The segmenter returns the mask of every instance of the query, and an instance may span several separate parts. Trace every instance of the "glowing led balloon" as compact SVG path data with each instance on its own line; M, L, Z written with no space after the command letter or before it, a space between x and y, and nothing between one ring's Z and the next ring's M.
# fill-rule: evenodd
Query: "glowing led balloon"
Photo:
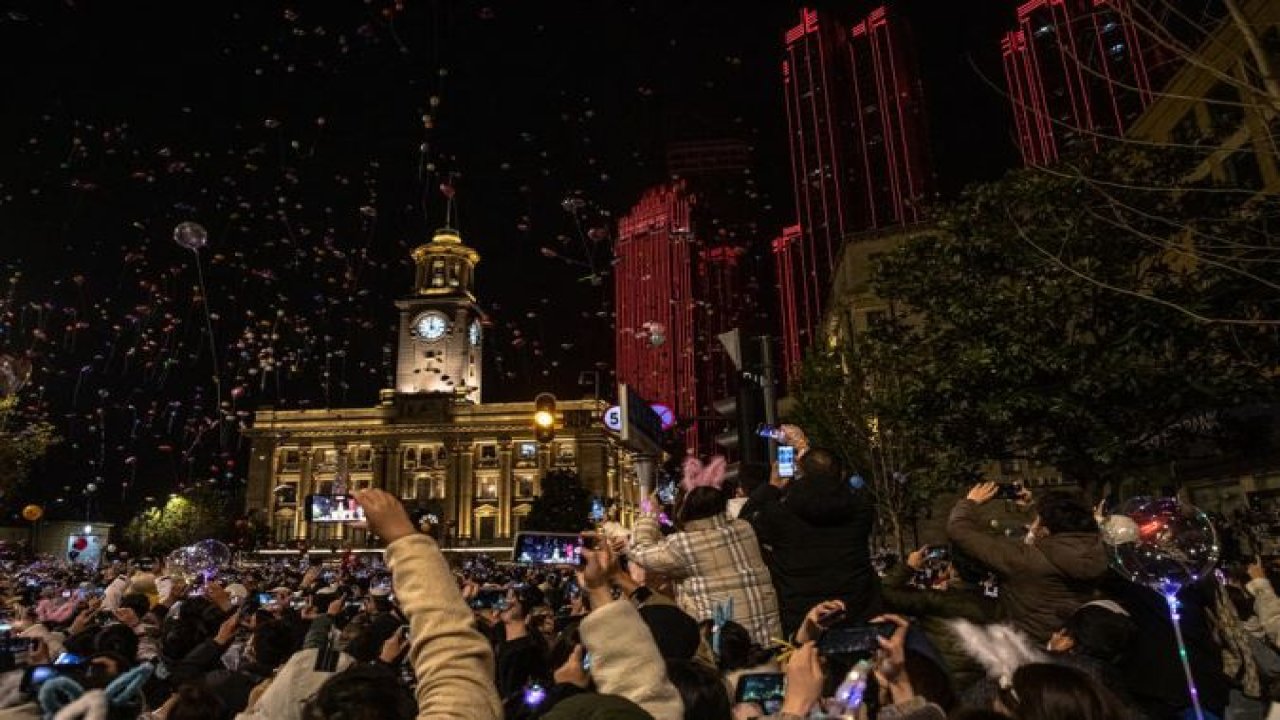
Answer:
M207 245L207 231L201 224L190 221L185 221L175 226L173 236L176 244L193 251L197 251Z
M43 509L40 505L31 504L24 507L21 514L24 519L30 522L35 522L41 519L43 515Z
M213 574L220 568L226 566L230 563L232 554L229 548L222 542L212 539L205 539L186 547L190 560L198 571L207 575Z
M168 575L187 579L194 578L200 574L200 570L197 566L196 560L192 555L190 546L175 549L167 556L165 562L165 568Z
M1117 542L1108 541L1112 567L1132 581L1166 593L1206 577L1214 568L1219 558L1220 550L1215 529L1205 513L1195 507L1172 498L1157 498L1127 506L1123 515L1111 516L1105 524L1104 539L1110 527L1115 538L1133 538Z

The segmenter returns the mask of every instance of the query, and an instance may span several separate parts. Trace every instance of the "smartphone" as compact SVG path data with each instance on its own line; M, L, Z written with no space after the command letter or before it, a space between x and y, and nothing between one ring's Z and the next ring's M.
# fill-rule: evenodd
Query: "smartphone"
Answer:
M675 480L672 480L659 486L657 493L660 502L666 505L674 504L677 491L677 484Z
M584 652L582 660L582 669L588 672L591 670L592 662L592 657L590 652Z
M879 649L878 638L890 638L896 630L897 625L887 622L835 628L824 633L818 643L818 650L821 655L831 656L850 655L863 655L871 653Z
M480 590L469 602L469 606L474 610L496 609L503 602L506 593L501 590L486 589L488 590Z
M778 443L785 443L785 437L782 428L773 426L768 424L761 424L757 429L757 435L768 440L772 440Z
M750 673L742 675L738 678L734 701L736 703L753 703L758 704L766 715L774 715L778 713L782 705L785 692L785 675L781 673Z
M70 598L72 594L73 593L69 590L65 590L60 594L64 598Z
M517 564L530 565L543 565L576 566L580 560L583 541L579 534L567 533L541 533L523 532L517 534L513 549L512 561Z
M84 660L81 656L70 653L64 652L54 659L53 664L57 666L70 665L78 665L84 662Z
M266 607L270 605L274 602L274 596L268 592L261 592L256 594L256 599L259 607Z
M51 665L35 665L27 667L21 680L20 688L23 692L30 693L35 693L46 680L59 675L59 669Z
M924 558L926 561L939 562L944 562L949 560L949 547L945 545L939 545L930 547L925 554Z
M777 464L779 477L784 478L793 478L795 475L795 448L790 446L782 445L777 446Z
M1002 483L997 485L996 499L1011 500L1015 500L1019 498L1023 490L1021 483Z

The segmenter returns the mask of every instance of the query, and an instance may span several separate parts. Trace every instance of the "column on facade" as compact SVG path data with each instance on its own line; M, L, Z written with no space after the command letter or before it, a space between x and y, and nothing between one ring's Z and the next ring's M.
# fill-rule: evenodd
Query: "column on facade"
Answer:
M510 521L513 504L513 447L511 438L505 437L499 440L498 452L499 466L498 489L498 513L495 531L498 537L509 537L511 533Z
M457 529L459 537L472 537L474 528L473 507L474 488L473 449L470 442L457 441L449 451L450 461L450 478L451 487L457 498Z
M295 498L296 502L293 523L290 534L293 539L305 537L306 533L304 504L306 500L306 496L312 493L314 488L314 455L315 449L310 442L302 443L299 449L299 482L296 489Z
M404 497L400 484L400 472L403 462L397 441L393 440L377 441L373 446L372 486L386 491L398 497Z

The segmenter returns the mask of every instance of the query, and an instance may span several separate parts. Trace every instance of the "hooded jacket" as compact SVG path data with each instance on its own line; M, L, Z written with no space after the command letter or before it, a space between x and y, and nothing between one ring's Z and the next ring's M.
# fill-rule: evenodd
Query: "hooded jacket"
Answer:
M1108 559L1098 532L1058 533L1041 538L1031 545L993 536L983 529L978 518L978 503L961 499L952 510L947 527L948 537L967 554L996 572L1001 579L998 615L1029 635L1038 644L1043 644L1078 607L1094 597L1098 584L1108 571Z

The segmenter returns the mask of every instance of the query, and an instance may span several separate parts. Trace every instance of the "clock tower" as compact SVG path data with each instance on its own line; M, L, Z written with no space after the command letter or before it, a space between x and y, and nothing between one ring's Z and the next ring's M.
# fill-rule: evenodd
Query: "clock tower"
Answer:
M481 402L482 340L481 316L474 293L475 267L481 258L475 250L464 244L456 230L447 228L436 231L430 242L414 248L411 253L415 266L415 278L412 296L395 302L400 313L395 391L402 394L427 393L452 396L460 400L477 404Z

